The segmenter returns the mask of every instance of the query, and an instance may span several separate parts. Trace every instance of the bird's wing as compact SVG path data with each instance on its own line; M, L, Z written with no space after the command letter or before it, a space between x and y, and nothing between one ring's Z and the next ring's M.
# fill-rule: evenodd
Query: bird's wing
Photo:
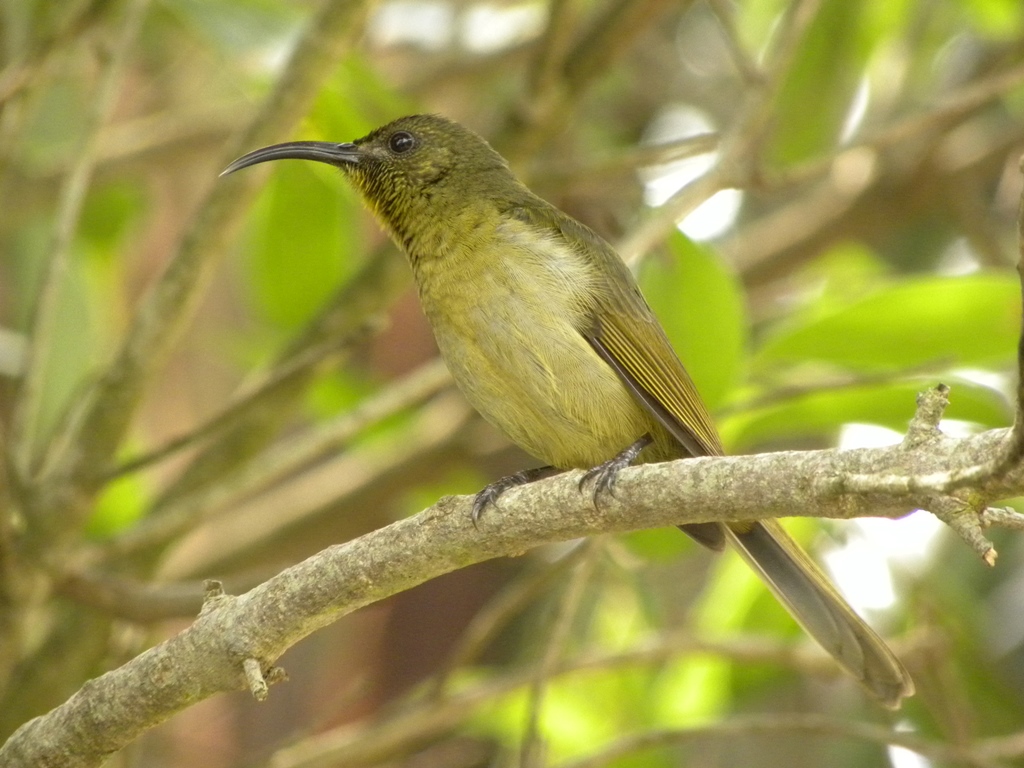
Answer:
M623 309L617 307L596 313L592 327L584 331L584 335L596 351L610 365L646 408L682 445L692 456L719 455L723 452L717 433L692 381L657 323L620 315Z
M589 315L589 325L579 330L602 358L612 367L641 403L679 442L691 455L721 455L723 451L717 431L695 386L638 287L632 274L611 246L588 228L552 207L539 210L533 208L517 214L535 226L550 228L576 251L598 262L597 278Z

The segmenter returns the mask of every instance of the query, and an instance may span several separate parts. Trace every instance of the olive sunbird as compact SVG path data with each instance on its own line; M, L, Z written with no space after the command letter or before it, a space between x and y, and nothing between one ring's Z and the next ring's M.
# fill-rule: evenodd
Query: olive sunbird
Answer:
M610 487L618 471L638 457L647 462L724 454L720 439L699 394L624 262L602 237L529 191L511 172L506 161L480 136L448 119L430 114L402 117L351 143L291 142L258 149L233 162L223 174L269 160L310 159L341 168L409 259L423 308L444 359L460 389L481 415L523 449L550 465L494 482L477 495L473 519L504 490L542 475L543 470L587 469L599 492ZM774 519L756 522L683 524L679 528L705 546L720 551L729 540L805 630L884 705L894 708L914 690L906 670L875 632L852 610L825 576Z

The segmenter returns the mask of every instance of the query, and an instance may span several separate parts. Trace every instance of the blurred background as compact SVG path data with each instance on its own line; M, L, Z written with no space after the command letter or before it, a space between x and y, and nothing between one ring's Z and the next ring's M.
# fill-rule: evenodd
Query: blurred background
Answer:
M0 0L0 516L0 739L99 675L187 625L201 604L201 579L219 578L236 594L330 544L347 540L535 463L471 413L440 365L403 260L333 168L291 161L217 179L230 159L264 144L295 139L349 141L404 113L441 112L485 135L535 191L614 242L632 266L735 453L898 443L920 392L940 381L953 387L944 430L953 437L1009 425L1020 308L1016 227L1024 143L1024 6L1015 0L549 0L348 0ZM791 521L790 527L903 658L919 690L898 715L879 710L819 653L734 555L712 556L672 530L562 544L461 570L348 616L297 645L280 661L291 677L259 705L247 693L216 697L182 713L110 760L116 766L810 766L1024 765L1024 546L1020 537L992 532L1001 558L992 570L930 516L920 512L900 521ZM886 730L906 731L917 751L887 744Z

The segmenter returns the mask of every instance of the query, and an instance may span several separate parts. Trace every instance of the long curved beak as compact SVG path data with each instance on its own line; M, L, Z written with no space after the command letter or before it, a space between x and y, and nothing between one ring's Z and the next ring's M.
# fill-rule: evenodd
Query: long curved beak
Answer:
M271 145L248 153L232 162L220 175L222 177L244 168L268 161L284 159L300 159L317 161L340 167L346 165L357 164L360 160L360 150L354 143L336 143L312 141L297 141Z

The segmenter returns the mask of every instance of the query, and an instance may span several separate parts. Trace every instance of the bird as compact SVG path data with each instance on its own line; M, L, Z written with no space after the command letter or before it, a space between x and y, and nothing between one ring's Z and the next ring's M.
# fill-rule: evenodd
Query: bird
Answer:
M465 398L485 419L544 465L493 482L476 495L471 513L474 524L505 490L557 471L582 468L598 494L610 490L619 471L635 461L652 462L725 454L715 425L694 384L625 263L609 243L592 230L533 193L512 172L506 160L477 133L441 115L419 114L401 117L352 142L293 141L256 149L229 164L222 176L269 160L296 159L326 163L340 170L408 258L421 303L441 355ZM894 710L914 689L910 676L890 649L841 596L822 571L773 518L757 521L689 523L678 527L702 545L716 551L731 543L800 625L881 704Z

